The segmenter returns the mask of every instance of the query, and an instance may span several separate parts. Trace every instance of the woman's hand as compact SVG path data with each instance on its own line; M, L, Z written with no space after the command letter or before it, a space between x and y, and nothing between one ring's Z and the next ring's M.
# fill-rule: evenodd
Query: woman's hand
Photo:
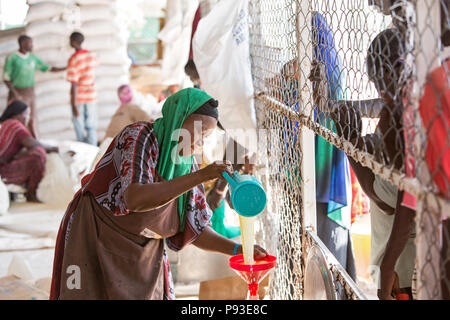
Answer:
M207 197L207 202L211 210L213 211L218 208L220 207L220 203L224 197L224 193L221 193L215 190L217 189L213 188L208 194Z
M268 254L266 250L260 246L256 244L254 246L254 259L256 260L260 260L265 258ZM242 245L239 245L237 252L237 254L242 254Z
M328 91L326 75L325 65L314 59L311 65L311 70L308 79L314 84L313 89L313 103L317 106L319 110L326 111L328 104Z
M59 152L59 148L56 146L46 146L45 148L47 153L57 153Z
M256 244L254 246L254 259L257 260L265 258L268 254L266 250L260 246Z
M255 164L250 162L250 157L247 155L245 155L245 162L243 168L243 172L244 174L248 174L252 175L255 169Z
M224 180L226 179L222 176L223 171L225 171L229 174L232 175L232 166L230 161L217 161L199 170L199 172L202 176L204 182L218 178Z
M351 104L344 104L339 108L330 113L330 117L334 122L337 135L353 143L353 144L357 144L359 139L361 138L362 120L360 112L354 108Z

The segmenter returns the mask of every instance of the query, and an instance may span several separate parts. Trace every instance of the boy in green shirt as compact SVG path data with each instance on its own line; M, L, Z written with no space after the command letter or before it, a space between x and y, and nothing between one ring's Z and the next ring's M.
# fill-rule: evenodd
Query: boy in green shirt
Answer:
M8 104L15 99L23 101L30 107L31 115L29 129L33 136L37 137L35 127L37 123L35 105L35 94L34 90L35 82L35 70L37 69L43 72L49 71L54 72L62 71L66 69L66 67L60 68L51 67L43 62L35 55L31 52L33 47L32 37L21 35L18 39L19 45L19 51L11 54L6 59L3 74L3 80L9 89Z

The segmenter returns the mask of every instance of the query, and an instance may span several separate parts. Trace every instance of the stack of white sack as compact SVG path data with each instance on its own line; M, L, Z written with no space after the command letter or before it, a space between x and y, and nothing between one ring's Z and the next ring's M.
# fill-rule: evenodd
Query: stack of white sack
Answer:
M24 32L23 28L12 29L8 30L0 31L0 66L2 74L3 74L4 65L7 57L12 53L17 51L19 48L18 42L17 40L20 34ZM2 80L0 83L0 113L2 113L6 107L7 103L8 93L8 89Z
M75 31L81 31L85 37L84 48L96 52L99 64L96 70L97 78L96 85L98 93L98 136L102 137L111 117L118 106L117 89L120 85L129 83L129 74L130 60L127 55L127 33L125 25L120 23L118 18L115 0L28 0L29 9L26 18L25 33L33 38L34 52L40 59L51 66L58 67L67 66L68 61L74 51L69 42L70 34ZM70 101L70 84L67 80L66 72L45 72L36 71L36 102L38 118L38 133L42 139L76 140L75 133L73 128ZM1 41L5 44L0 47L0 55L4 52L15 52L18 48L17 41L18 33L11 38L11 42ZM7 89L2 85L0 91L0 110L6 106Z
M113 115L119 106L119 102L117 94L118 87L124 84L129 84L130 80L129 75L129 70L131 62L127 54L127 48L128 32L124 23L121 23L121 19L118 12L116 0L77 0L80 14L81 24L80 30L86 38L83 47L96 53L99 63L96 70L96 86L98 94L98 124L97 131L99 139L103 137L106 130Z
M26 18L25 34L33 38L33 53L45 63L53 67L65 67L72 52L69 42L69 38L72 31L76 15L73 9L74 5L72 1L56 0L51 1L35 0L27 0L29 7ZM38 122L38 131L40 138L75 139L71 118L70 95L70 86L66 79L66 72L43 72L37 71L35 77L35 83L36 103Z

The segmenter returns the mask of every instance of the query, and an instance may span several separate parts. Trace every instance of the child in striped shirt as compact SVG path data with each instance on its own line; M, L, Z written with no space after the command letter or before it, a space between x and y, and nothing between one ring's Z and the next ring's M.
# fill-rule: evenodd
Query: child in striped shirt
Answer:
M75 53L69 59L67 70L67 78L71 85L71 102L73 118L73 123L78 141L85 142L93 145L97 145L97 136L96 132L97 124L97 95L95 87L95 68L97 64L96 54L88 50L82 49L82 44L84 40L84 36L78 32L73 32L70 37L70 46L75 49Z

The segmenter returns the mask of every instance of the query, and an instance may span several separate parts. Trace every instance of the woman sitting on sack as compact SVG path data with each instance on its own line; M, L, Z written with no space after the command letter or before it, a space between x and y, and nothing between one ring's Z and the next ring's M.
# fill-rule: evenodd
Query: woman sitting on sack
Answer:
M0 118L0 176L5 184L13 184L23 186L27 189L26 194L27 201L37 202L36 191L40 182L44 176L46 159L46 152L58 152L58 148L45 145L36 140L27 128L30 118L30 108L23 102L15 99L5 110Z

